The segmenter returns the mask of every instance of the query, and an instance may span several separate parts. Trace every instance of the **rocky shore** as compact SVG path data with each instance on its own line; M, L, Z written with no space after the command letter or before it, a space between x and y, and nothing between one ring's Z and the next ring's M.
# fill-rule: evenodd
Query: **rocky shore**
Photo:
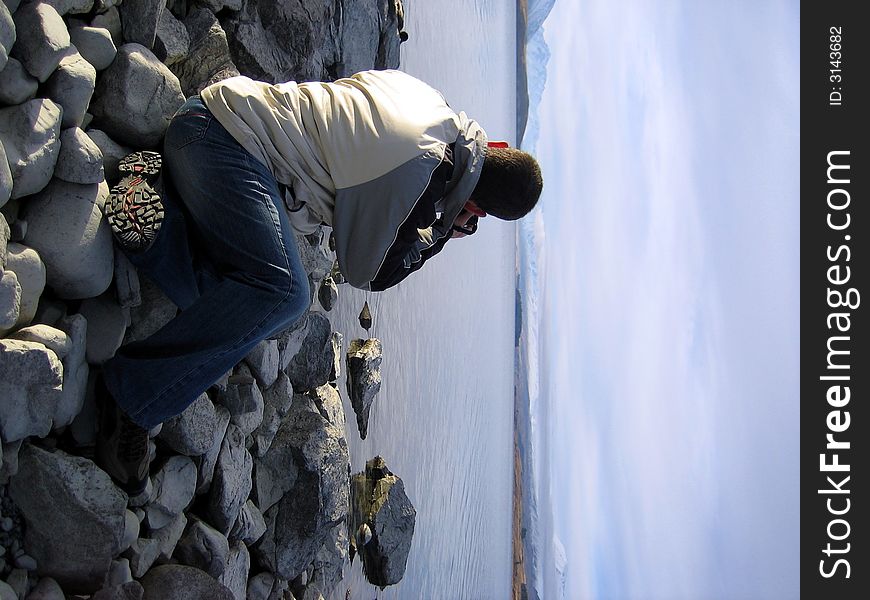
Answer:
M0 596L3 600L89 598L94 600L317 599L337 588L349 559L351 538L375 581L392 583L403 574L413 528L413 510L398 479L380 462L353 478L355 489L367 493L365 508L353 509L345 414L336 381L343 364L343 340L326 315L338 294L334 254L329 248L327 231L296 239L312 288L312 309L291 329L259 346L187 410L151 432L152 472L147 491L129 499L92 460L95 435L94 375L124 342L148 337L176 314L177 308L115 249L102 209L121 158L131 150L158 148L171 116L186 98L214 81L240 73L267 81L333 79L364 69L398 67L400 6L393 0L1 0L0 7L0 450ZM370 404L380 385L380 342L354 339L348 386L361 436L365 437Z

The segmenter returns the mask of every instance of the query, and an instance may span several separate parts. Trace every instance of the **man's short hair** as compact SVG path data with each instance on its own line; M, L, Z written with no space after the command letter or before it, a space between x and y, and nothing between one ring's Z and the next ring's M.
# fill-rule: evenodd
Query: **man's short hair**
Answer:
M539 164L530 154L515 148L494 148L488 148L479 180L470 198L484 211L498 218L506 220L516 220L528 214L535 206L540 196L543 185L542 176Z

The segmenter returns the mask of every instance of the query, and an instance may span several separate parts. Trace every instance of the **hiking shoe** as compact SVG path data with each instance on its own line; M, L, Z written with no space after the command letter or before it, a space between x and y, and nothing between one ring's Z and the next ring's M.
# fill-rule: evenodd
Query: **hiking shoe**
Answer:
M164 217L163 205L157 190L162 162L161 155L155 152L142 151L129 154L121 160L118 167L122 177L121 181L111 189L110 195L105 207L105 213L116 240L126 251L139 252L146 250L156 238Z
M121 410L106 388L101 375L96 380L95 394L98 414L98 429L96 441L96 463L132 498L138 496L145 490L149 481L149 432L136 424Z

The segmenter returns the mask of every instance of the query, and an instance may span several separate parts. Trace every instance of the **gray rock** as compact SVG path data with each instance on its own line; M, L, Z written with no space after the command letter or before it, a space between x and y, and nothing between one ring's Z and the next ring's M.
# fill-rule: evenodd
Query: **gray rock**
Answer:
M81 314L62 317L57 324L57 328L65 332L71 341L69 353L63 358L64 381L62 393L54 415L54 428L70 425L81 411L84 403L87 388L89 369L86 360L87 328L87 321Z
M60 147L59 141L61 117L61 108L49 99L34 99L17 106L0 109L0 140L5 150L13 181L11 198L18 198L35 193L43 189L49 182L55 167Z
M0 447L3 451L0 451L0 456L2 456L2 464L0 464L0 485L4 485L8 482L9 478L17 474L18 470L18 454L23 441L23 440L7 443L3 443Z
M128 509L125 512L125 527L124 536L120 545L119 551L123 552L130 548L139 536L140 530L140 523L137 514ZM129 560L127 563L127 567L129 570ZM124 582L116 582L120 584Z
M334 382L340 377L341 373L343 339L343 335L339 332L333 332L332 337L333 354L334 358L329 379L330 382Z
M62 18L52 6L43 2L28 2L20 6L13 16L17 33L17 40L9 54L19 60L27 71L40 82L45 82L61 61L70 45L70 40L66 26Z
M56 354L39 343L5 339L0 339L0 373L4 374L0 382L0 396L4 401L0 403L0 434L4 443L15 441L33 435L45 437L50 431L54 414L62 393L62 365Z
M16 33L15 24L10 11L5 5L0 6L0 72L4 69L8 60L10 51L16 40Z
M53 352L61 360L67 356L72 347L72 341L66 333L53 327L46 325L37 324L20 329L8 336L8 339L14 339L27 342L33 342L41 344Z
M277 381L263 393L264 405L262 424L252 433L256 443L256 453L258 458L263 457L268 450L283 419L289 410L292 403L293 389L291 382L285 373L280 372Z
M103 28L109 31L112 39L116 47L121 45L123 42L122 25L119 11L113 3L105 11L95 16L91 21L90 26L99 28ZM110 3L105 2L106 6Z
M34 97L38 88L38 81L27 72L18 60L10 58L4 68L0 69L0 104L15 105L20 104Z
M264 404L262 393L257 385L256 381L248 368L244 364L240 364L229 379L226 389L218 395L217 402L224 406L231 413L231 422L240 428L243 436L250 434L262 423Z
M247 595L247 600L269 600L272 589L275 583L275 577L271 573L263 572L251 577L248 582Z
M110 66L117 53L117 49L112 39L111 33L107 29L100 27L83 26L85 27L74 27L69 30L71 42L85 59L98 71L104 70Z
M90 12L94 5L94 0L43 0L54 7L60 15L75 14L82 14Z
M338 289L335 282L331 276L326 276L321 283L318 290L318 299L324 310L331 311L337 300L338 296Z
M126 41L139 44L148 48L153 48L159 20L166 4L166 0L140 0L136 2L120 3L119 10L121 19L123 36Z
M247 356L244 360L249 367L258 384L263 388L267 388L277 381L279 370L279 353L277 340L264 340L257 345Z
M146 538L138 538L124 554L130 560L131 573L136 578L140 578L149 570L160 554L160 544L158 540Z
M229 424L214 471L214 478L210 489L208 506L212 524L222 533L227 534L238 517L239 511L250 494L252 483L251 473L253 464L252 458L245 446L244 434L237 426Z
M285 371L289 365L290 362L300 349L307 335L308 329L309 312L307 311L292 326L283 332L277 337L279 354L279 371Z
M155 568L142 578L141 582L145 592L142 600L235 600L232 592L223 585L201 570L192 567L180 565L164 565Z
M225 536L201 520L193 520L176 546L174 557L182 564L198 568L216 578L224 572L230 551L229 544Z
M130 316L129 309L123 309L117 302L113 294L108 292L94 298L88 298L83 301L80 308L80 312L87 320L88 326L86 352L87 363L94 365L100 365L112 358L123 341Z
M60 586L57 581L50 577L41 577L28 596L28 600L65 600L64 594Z
M0 597L4 600L19 600L19 597L16 591L8 584L0 579ZM1 557L0 560L5 567L5 561Z
M214 437L210 449L198 459L197 489L196 494L202 494L209 490L212 482L216 465L223 445L222 443L227 431L230 419L229 413L223 406L215 406L218 417L218 423L214 431Z
M103 156L99 147L80 127L71 127L62 131L60 135L61 146L53 176L68 182L82 184L93 184L102 182L104 178Z
M7 260L7 245L12 235L10 227L6 219L11 219L5 213L0 213L0 273L6 268ZM19 202L14 202L9 208L14 208ZM2 144L0 144L0 149L2 149Z
M365 577L371 584L381 586L392 585L399 582L404 574L415 526L416 512L405 492L402 480L390 472L382 458L378 456L366 463L366 470L353 476L351 484L351 499L350 530L355 532L364 524L371 529L372 539L364 546L352 538L351 543L361 555Z
M179 415L166 421L158 438L175 452L189 456L199 456L204 454L214 445L214 441L222 422L218 412L207 394L202 394Z
M28 575L26 570L15 567L7 577L6 582L14 591L18 598L23 599L27 596L28 584Z
M331 271L336 256L322 243L323 233L322 229L312 235L317 235L319 242L312 244L306 240L307 236L296 236L301 261L304 269L316 283L326 277Z
M190 36L184 24L175 17L170 10L162 10L158 24L154 48L154 54L168 66L173 65L188 56L190 43Z
M122 158L131 153L131 149L121 145L114 141L104 132L98 129L88 129L86 132L91 139L97 146L102 154L104 173L106 181L115 182L119 179L119 175L118 166Z
M155 498L146 506L146 513L149 526L153 529L160 529L170 524L190 503L194 496L196 480L196 468L192 460L185 456L172 456L164 465L153 478L155 490Z
M152 530L150 534L151 539L156 540L158 547L158 557L164 561L168 561L172 555L184 531L187 524L187 519L184 513L180 513L170 524L160 529ZM131 567L134 564L131 558Z
M210 84L240 74L232 60L230 53L226 34L214 14L208 9L200 8L190 12L183 22L189 37L188 55L172 64L172 69L178 76L185 94L189 96L197 93Z
M248 549L244 543L238 542L231 548L226 561L226 565L222 574L218 577L218 581L227 587L231 592L235 600L246 600L247 582L250 569L250 557Z
M200 0L198 3L215 13L217 13L224 9L228 9L234 11L240 10L244 3L244 0Z
M140 290L142 301L140 306L131 308L131 321L124 342L129 343L147 338L173 319L177 313L177 308L150 279L143 277L140 281Z
M0 208L6 206L11 196L14 185L11 171L2 141L0 139ZM5 260L5 245L9 238L11 234L0 235L1 240L0 243L0 268L2 268ZM9 226L4 215L3 223L3 227L9 230ZM3 81L0 81L1 86Z
M45 189L26 203L25 212L28 228L25 244L37 250L46 267L47 283L59 297L69 299L89 298L97 296L106 290L111 282L114 262L112 237L108 224L103 218L101 208L108 194L108 187L105 183L85 185L69 183L55 178Z
M292 359L286 370L294 389L298 393L319 387L329 381L335 359L332 338L331 324L326 317L318 313L310 313L308 321L307 334L298 353Z
M62 107L62 128L81 127L95 88L96 76L96 70L88 61L84 59L74 46L70 46L68 51L44 85L45 95Z
M328 538L332 529L346 519L349 499L349 457L343 427L329 418L343 413L340 397L333 387L327 385L319 388L315 394L295 395L290 411L275 438L270 449L257 465L258 503L264 513L267 529L258 546L259 559L273 572L285 579L292 579L306 569ZM291 463L295 469L295 478L286 478L281 486L288 489L280 495L280 499L266 510L275 494L261 485L261 476L268 472L281 476L290 470Z
M120 142L141 147L157 147L172 117L184 100L177 77L148 49L138 44L130 43L120 47L117 56L109 68L104 71L98 84L90 108L101 129Z
M25 546L38 563L40 574L53 577L68 591L89 593L99 589L108 570L112 559L117 553L124 536L126 496L115 487L108 476L88 459L68 455L61 451L48 452L25 443L20 452L20 471L10 482L10 493L23 515L26 523Z
M337 26L341 16L335 12L341 8L330 0L314 0L301 4L292 0L263 1L247 0L240 11L225 18L222 24L227 33L235 63L241 71L256 79L272 82L321 80L333 78L330 73L338 59L337 41L339 37Z
M15 325L19 319L22 291L16 275L13 271L0 272L0 336L4 335L15 327Z
M247 500L240 510L238 518L230 533L230 540L234 541L241 541L248 545L252 545L258 541L266 531L266 527L263 515L259 509L251 500Z
M110 569L105 582L106 587L112 586L117 589L125 584L133 581L132 574L130 567L129 560L125 558L113 560L111 564Z
M341 523L331 529L327 539L315 555L313 572L308 582L308 587L315 587L325 595L331 593L342 579L343 570L346 563L349 550L349 543L346 523Z
M122 584L102 589L92 596L90 600L142 600L144 594L144 590L141 584L135 581L131 581Z
M366 439L370 411L375 395L380 391L381 383L380 365L382 360L382 344L377 338L370 338L366 340L358 339L352 340L347 356L347 376L346 385L349 397L356 416L359 433L362 439Z
M140 283L137 270L132 264L123 252L115 252L114 278L116 295L119 303L122 308L131 308L141 305Z

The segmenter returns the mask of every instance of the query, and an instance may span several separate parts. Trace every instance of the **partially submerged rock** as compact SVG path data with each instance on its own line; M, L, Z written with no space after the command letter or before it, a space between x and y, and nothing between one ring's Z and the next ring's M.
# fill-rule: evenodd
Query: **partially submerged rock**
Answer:
M382 360L382 346L380 340L376 338L363 339L353 339L347 353L347 375L346 386L352 406L356 414L357 426L362 439L366 439L370 411L375 395L380 391L381 383L380 365Z

